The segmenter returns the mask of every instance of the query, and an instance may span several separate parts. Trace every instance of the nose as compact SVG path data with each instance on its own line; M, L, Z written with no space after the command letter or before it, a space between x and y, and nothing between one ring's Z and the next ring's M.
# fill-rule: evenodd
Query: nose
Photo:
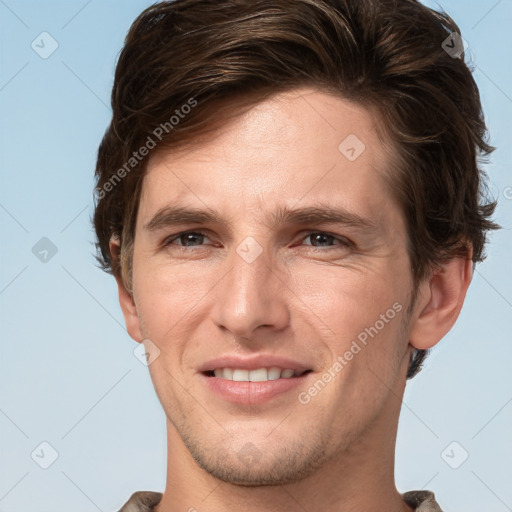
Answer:
M289 310L287 299L291 293L285 284L286 277L276 264L276 258L253 238L248 237L231 251L229 258L227 274L220 281L216 287L216 302L212 312L214 321L220 328L228 331L238 339L256 340L264 331L256 333L257 329L266 328L270 331L282 331L289 323Z

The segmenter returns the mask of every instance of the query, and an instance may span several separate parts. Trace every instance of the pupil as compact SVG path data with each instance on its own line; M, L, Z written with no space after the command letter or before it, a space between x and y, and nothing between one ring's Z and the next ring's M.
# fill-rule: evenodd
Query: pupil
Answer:
M184 234L186 235L182 235L181 240L183 244L183 245L187 246L192 245L188 242L192 241L193 244L194 240L195 239L200 238L203 236L199 234Z
M312 239L316 241L320 241L321 244L322 242L322 238L324 243L327 241L325 240L330 238L330 235L328 235L319 233L317 234L312 235Z

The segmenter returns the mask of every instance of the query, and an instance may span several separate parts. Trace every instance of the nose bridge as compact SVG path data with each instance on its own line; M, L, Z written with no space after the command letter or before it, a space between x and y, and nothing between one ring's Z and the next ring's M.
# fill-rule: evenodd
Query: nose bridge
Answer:
M230 264L231 268L230 277L230 288L237 310L240 314L254 312L257 310L263 311L262 306L267 302L269 289L271 287L273 259L272 255L269 253L269 249L252 236L248 236L240 242L230 256Z
M260 326L269 326L281 329L288 319L288 313L285 301L285 293L279 291L283 286L277 275L274 256L261 236L259 241L253 236L248 236L233 247L229 255L229 272L220 284L217 295L218 301L216 306L215 321L229 330L238 337L251 338L255 329Z

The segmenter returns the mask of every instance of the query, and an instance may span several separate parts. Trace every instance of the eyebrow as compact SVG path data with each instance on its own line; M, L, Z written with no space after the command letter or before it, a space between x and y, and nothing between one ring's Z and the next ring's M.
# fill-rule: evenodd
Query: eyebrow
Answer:
M280 224L294 224L298 225L307 224L336 224L354 227L369 233L376 233L379 229L378 225L374 220L360 216L341 207L321 205L299 208L291 208L284 206L279 207L277 211L269 214L274 227ZM175 205L169 205L158 210L151 220L144 225L144 229L150 232L173 226L185 224L217 224L229 229L229 223L217 212L208 208L201 209Z

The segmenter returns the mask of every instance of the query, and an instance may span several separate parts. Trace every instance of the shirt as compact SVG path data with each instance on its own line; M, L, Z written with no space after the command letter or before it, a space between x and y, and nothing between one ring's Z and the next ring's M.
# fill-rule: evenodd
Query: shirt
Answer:
M162 497L162 493L149 491L139 491L132 494L129 500L124 505L119 512L153 512L155 507L160 501ZM414 507L415 512L443 512L436 501L434 493L430 491L423 490L419 491L410 491L401 495L406 504Z

